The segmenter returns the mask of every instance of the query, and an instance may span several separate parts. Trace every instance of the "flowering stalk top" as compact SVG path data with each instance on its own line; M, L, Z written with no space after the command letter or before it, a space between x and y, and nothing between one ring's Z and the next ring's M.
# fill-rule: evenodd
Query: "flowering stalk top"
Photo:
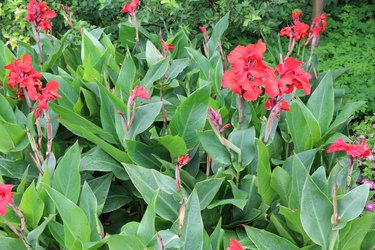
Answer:
M183 156L182 157L178 156L178 164L180 168L186 165L187 165L190 160L189 155L187 154Z
M222 122L222 118L218 110L214 110L214 109L210 107L209 112L209 118L213 126L221 133L226 129L230 127L230 125L229 123L224 125L223 127Z
M130 3L126 3L124 7L121 11L123 13L128 13L132 16L135 16L136 12L137 4L138 4L140 0L132 0Z
M143 98L141 99L151 100L150 93L145 90L145 86L144 85L142 86L136 86L131 93L128 100L128 107L130 107L134 102L137 98Z
M361 158L365 159L366 157L370 155L370 150L367 144L366 140L362 140L361 144L360 145L352 144L347 144L342 138L338 138L335 143L330 146L327 151L329 153L340 151L345 151L347 155L351 157L352 158Z
M12 204L13 203L12 196L13 195L11 191L12 191L13 185L9 184L4 184L0 183L0 216L4 216L6 213L6 208L8 203Z
M300 41L301 39L306 38L309 36L309 25L300 21L299 18L302 13L302 11L300 11L292 13L293 20L293 24L291 26L287 26L280 30L280 36L287 36L288 38L292 38L296 41Z
M35 26L40 30L44 30L46 34L48 31L52 32L52 27L51 22L47 19L51 19L55 17L56 15L55 11L49 9L49 7L43 2L37 2L36 0L32 0L28 3L27 8L27 15L26 20L31 23L35 24Z

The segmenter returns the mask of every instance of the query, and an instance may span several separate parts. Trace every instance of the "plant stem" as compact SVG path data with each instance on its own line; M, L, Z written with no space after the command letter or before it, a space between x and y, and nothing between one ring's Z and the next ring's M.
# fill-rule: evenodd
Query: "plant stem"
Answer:
M47 139L47 145L46 158L48 159L52 150L52 146L53 132L52 124L50 118L48 111L49 110L44 110L45 119L46 121Z
M280 105L280 101L277 101L275 105L272 109L270 113L269 117L267 121L265 133L264 139L264 143L267 144L273 125L275 119L279 113L281 108Z
M208 177L210 175L210 171L212 162L212 158L207 154L206 167L206 176Z
M38 55L39 63L42 64L43 62L41 51L40 37L39 32L37 32L36 28L34 23L31 23L33 34L37 44L38 48Z
M242 124L243 120L243 112L244 100L242 96L238 95L237 96L238 113L238 120L239 124Z

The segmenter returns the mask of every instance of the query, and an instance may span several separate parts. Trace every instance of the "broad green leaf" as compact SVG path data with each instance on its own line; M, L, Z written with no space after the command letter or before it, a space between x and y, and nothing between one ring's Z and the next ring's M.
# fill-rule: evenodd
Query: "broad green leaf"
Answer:
M222 219L221 216L214 230L210 236L212 246L212 250L219 250L221 249L222 241L223 236L225 232L224 231L221 227L222 223Z
M108 132L113 135L116 135L116 131L115 116L119 116L119 114L115 111L118 110L123 110L114 103L113 99L117 99L113 94L108 91L105 87L100 84L98 84L100 91L100 115L99 113L101 123L101 127ZM125 108L125 105L119 100L120 104Z
M67 150L65 154L62 158L55 172L54 176L54 180L53 187L67 198L71 200L72 202L77 203L79 197L80 191L80 185L81 181L79 169L81 156L79 146L77 142Z
M223 182L223 178L217 179L219 178L213 178L199 182L195 185L195 188L199 197L200 205L201 210L205 209L211 202L214 198Z
M172 162L177 162L178 156L180 156L185 155L187 151L185 141L179 136L178 136L167 135L162 137L156 138L157 141L169 151L171 159L174 161Z
M134 120L131 126L129 131L130 139L134 140L137 135L147 130L154 122L157 116L160 112L162 106L162 102L154 102L156 103L152 103L141 106L136 108L136 112Z
M318 86L315 90L311 95L308 101L307 106L312 112L319 123L321 130L322 134L324 134L328 128L332 120L334 111L334 95L333 82L332 73L328 72L320 82Z
M160 61L164 58L162 54L160 52L151 41L147 40L146 45L146 52L145 52L147 64L148 66L149 67L154 64Z
M28 188L26 190L22 196L21 202L20 203L19 208L23 213L28 226L32 229L36 228L43 214L45 204L44 203L40 198L35 188L35 185L33 181Z
M272 172L270 185L272 189L276 191L283 202L282 204L287 204L288 202L289 195L291 184L291 178L287 172L282 168L278 166Z
M108 213L116 210L120 208L124 205L130 202L132 199L130 191L129 191L122 186L112 184L109 191L107 198L105 202L104 207L102 212L104 213ZM124 171L125 173L125 168Z
M117 90L117 88L121 89L123 94L123 98L127 99L129 97L131 89L132 86L136 76L136 67L130 54L131 53L127 53L121 67L120 73L117 80L115 85Z
M98 210L101 210L107 198L108 193L111 183L113 175L110 173L103 176L96 178L92 180L88 181L88 183L96 198L98 206Z
M289 198L289 200L288 204L290 208L300 208L301 201L302 197L302 191L307 177L308 177L309 172L310 168L304 165L304 164L298 155L293 156L292 165L292 174Z
M132 48L135 46L136 42L136 31L134 27L130 26L128 25L130 24L120 23L119 26L119 41L121 42L122 46L126 48L127 47Z
M10 249L19 250L25 250L27 249L23 243L20 239L18 239L7 237L3 237L1 238L0 239L0 249L7 249L12 250Z
M228 150L221 142L217 137L214 131L210 130L206 130L208 131L200 132L198 134L199 138L203 148L215 161L224 165L230 165L231 163L231 158L230 154Z
M343 250L347 250L364 249L361 246L362 242L365 237L367 232L370 230L372 219L370 215L366 215L364 216L349 222L344 228L340 230L339 235L338 249Z
M261 196L263 200L264 203L268 205L273 201L277 194L276 193L271 187L270 182L271 184L271 169L270 165L269 156L266 146L258 139L256 141L257 145L258 157L257 165L258 183L258 192Z
M156 232L155 227L155 209L158 192L156 192L150 203L149 203L140 223L139 224L137 231L137 235L141 238L144 244L147 245L151 241L154 236Z
M55 216L55 214L50 214L40 225L33 230L28 233L26 239L27 237L27 241L32 245L33 249L37 249L38 246L39 248L39 238L42 234L48 224Z
M181 58L183 59L179 59L173 60L170 68L167 73L167 80L171 80L177 77L185 68L189 66L190 62L191 61L187 58Z
M328 198L318 187L312 180L310 176L306 180L304 187L302 191L301 208L301 221L304 229L307 234L316 244L320 245L323 249L327 249L329 244L330 236L332 230L332 226L331 219L333 212L333 206L331 202Z
M162 230L158 232L160 236L163 240L165 247L165 249L181 249L183 245L183 243L178 235L170 230Z
M81 59L83 63L84 68L85 67L89 65L89 62L93 63L97 61L104 53L105 49L103 45L98 41L99 37L95 37L92 33L84 29L83 32L82 40Z
M230 141L235 145L240 148L241 152L241 163L244 167L250 164L254 158L256 154L255 137L255 131L254 127L243 130L233 130L229 136L229 141Z
M97 208L97 201L95 195L86 181L85 181L82 188L79 205L85 213L88 219L91 231L91 238L90 236L91 241L97 241L101 239L100 235L98 233L98 225L97 225L99 218L98 220L97 213L98 213Z
M207 86L202 87L197 90L184 101L177 109L170 123L170 128L173 135L178 135L182 137L185 141L187 148L193 148L199 141L196 132L203 129L206 121L210 91L210 86L206 85Z
M89 151L84 154L80 162L80 171L91 171L108 172L112 172L116 178L123 180L127 180L129 179L122 165L115 160L100 148L96 146Z
M360 185L344 195L337 200L338 206L338 210L340 221L338 222L343 223L344 223L352 220L359 216L362 212L366 204L369 194L369 186L367 185Z
M319 124L312 113L305 105L300 99L296 99L295 101L300 108L307 124L307 126L309 129L311 137L314 143L314 145L317 145L321 138L321 132Z
M302 235L304 243L305 243L310 240L303 228L300 218L300 211L297 209L292 209L287 207L281 206L280 207L279 213L284 216L287 226L292 230Z
M326 134L330 133L330 132L335 130L335 129L349 120L351 116L353 116L356 110L357 110L366 102L360 101L358 102L354 102L346 103L345 105L339 113L339 114L331 125L326 132Z
M258 250L282 249L295 250L300 249L288 240L272 233L266 231L251 227L245 226L245 228L247 235L253 243L254 243Z
M187 249L196 250L203 249L203 233L204 229L201 215L198 194L194 189L186 203L186 213L184 219L181 238L184 243L183 250L189 250Z
M295 240L294 240L292 235L290 231L289 233L289 229L284 221L280 219L280 217L274 214L271 214L270 219L270 221L277 231L280 236L290 241L291 243L296 244Z
M326 173L325 168L324 166L320 166L312 175L312 179L315 183L320 189L322 192L326 194L330 197L330 195L328 192L328 182Z
M8 101L7 98L0 94L0 105L1 107L0 112L0 116L6 121L14 124L18 123L16 121L16 117L15 115L12 107Z
M295 102L293 102L290 110L286 114L286 119L289 131L293 140L294 150L297 153L307 150L311 149L313 146L313 140L311 132L310 132L308 123L305 118L305 114L299 105Z
M187 52L188 52L192 59L197 65L197 67L199 67L201 73L200 75L203 80L208 80L210 79L210 75L211 67L209 60L200 52L199 52L192 48L186 47Z
M242 210L243 210L247 203L247 199L241 199L231 198L233 199L228 199L216 200L210 203L211 204L207 206L208 209L212 209L219 206L226 205L232 205Z
M209 56L212 57L212 55L213 55L223 34L228 27L229 23L229 12L217 22L211 34L210 40L208 42Z
M66 198L62 194L55 190L46 186L45 187L47 192L53 201L63 221L64 225L75 238L87 243L90 239L91 230L90 229L89 222L84 211L75 204L70 200ZM64 230L65 239L66 237L66 231Z
M176 190L176 183L174 179L152 169L148 169L138 166L128 164L124 164L125 169L127 172L132 182L140 193L145 201L145 202L149 204L156 192L159 192L156 203L156 213L163 218L174 222L177 218L180 207L179 201L182 200L181 194L179 194ZM181 193L184 191L182 187Z
M108 239L107 243L109 248L109 250L118 250L122 249L131 250L141 250L145 249L145 246L144 246L139 238L135 236L127 235L111 235Z
M136 141L127 140L126 143L129 156L133 162L139 165L149 168L160 169L160 163L156 157L153 155L158 155L159 149L155 147Z
M152 87L154 82L160 79L164 76L167 71L169 66L169 62L167 59L163 59L163 60L156 63L151 66L150 67L146 73L146 74L142 80L141 81L140 85L145 85L147 89Z
M4 118L0 117L0 138L2 138L0 141L0 152L7 154L8 153L16 148L22 141L26 135L26 131L21 128L18 124L11 123L4 120Z
M9 48L5 45L3 41L0 40L0 65L5 66L5 65L13 63L15 57ZM4 82L6 81L5 79L9 70L7 70L2 67L0 67L0 80Z
M98 114L98 113L100 109L99 105L96 99L96 95L92 92L84 88L81 88L81 90L83 94L85 102L86 105L89 111L90 116L94 116L94 115Z

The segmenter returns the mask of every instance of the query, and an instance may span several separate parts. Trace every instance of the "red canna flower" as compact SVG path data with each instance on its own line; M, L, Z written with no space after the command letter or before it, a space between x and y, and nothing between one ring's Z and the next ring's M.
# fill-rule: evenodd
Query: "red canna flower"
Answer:
M49 30L51 33L52 31L52 26L49 20L47 19L51 19L55 17L56 15L55 11L49 9L45 2L37 2L36 0L32 0L28 3L27 8L27 15L26 20L31 23L35 24L38 29L40 30L44 30L47 34Z
M242 247L241 243L236 240L232 238L230 240L230 246L226 249L229 250L244 250L243 245Z
M206 28L204 26L200 26L199 29L203 32L201 33L206 34L207 32Z
M57 98L61 98L61 97L58 93L58 91L59 85L57 81L52 80L50 81L49 81L44 89L42 89L42 93L39 97L38 102L39 100L38 109L43 110L48 110L48 101L52 101L56 99Z
M179 155L178 158L178 163L180 169L181 167L187 165L190 160L189 156L187 153L186 155L181 157Z
M134 102L137 98L143 98L141 99L151 100L150 93L145 90L144 91L145 87L144 85L142 86L136 86L131 93L128 100L128 106L130 107Z
M13 185L9 184L0 184L0 216L4 216L6 213L6 208L8 203L12 204L13 203L12 194L11 190L12 192Z
M324 32L326 28L327 24L326 18L327 18L326 14L324 13L322 13L319 17L315 17L312 24L310 31L311 35L315 38L319 36L321 32Z
M169 50L173 50L176 48L172 45L174 44L169 44L168 42L168 44L163 40L161 40L163 49L165 52Z
M329 153L340 151L345 151L349 157L354 158L359 158L359 157L364 159L368 156L370 155L370 150L367 144L366 140L362 140L361 144L359 145L351 144L347 144L342 138L338 138L335 143L330 146L327 151Z
M280 36L286 36L290 38L292 37L295 41L299 41L304 38L307 38L309 35L309 25L300 21L299 18L302 13L302 11L300 11L292 13L293 21L293 25L284 27L280 32Z
M135 16L137 4L138 4L140 0L133 0L129 3L126 3L124 7L121 11L123 13L128 13L133 16Z

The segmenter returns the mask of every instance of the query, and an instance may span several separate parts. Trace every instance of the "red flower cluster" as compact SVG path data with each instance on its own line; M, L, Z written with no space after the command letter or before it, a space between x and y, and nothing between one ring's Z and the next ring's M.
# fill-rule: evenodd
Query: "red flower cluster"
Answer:
M131 93L128 100L128 106L130 107L134 102L137 98L142 98L147 100L151 100L150 93L145 90L145 86L136 86Z
M230 246L226 249L229 250L244 250L243 245L242 247L241 243L236 240L232 238L230 240Z
M263 87L268 97L275 98L282 96L285 92L287 94L292 92L294 88L303 89L306 95L310 95L311 87L309 81L311 75L305 72L301 66L304 63L293 58L287 58L283 63L278 65L275 70L267 66L263 61L263 54L266 50L266 46L260 39L257 44L251 44L245 47L243 46L238 46L229 54L228 58L232 65L232 70L225 71L222 80L222 84L224 88L230 88L233 92L243 96L246 100L253 101L257 99L263 92ZM282 106L283 110L289 110L285 102ZM267 105L271 107L273 103L269 102Z
M6 213L6 208L8 203L12 204L13 203L12 196L13 195L11 191L12 191L13 185L9 184L0 184L0 216L4 216Z
M124 7L121 11L123 13L128 13L133 16L135 16L137 4L138 4L140 0L133 0L129 3L126 3Z
M293 37L295 41L298 41L309 36L309 25L300 21L299 18L302 13L302 11L298 11L300 12L296 12L292 13L293 21L293 25L284 27L280 32L280 36L286 36L290 38Z
M347 144L342 138L338 138L337 141L328 148L327 152L330 153L338 151L345 151L347 155L351 157L352 158L359 158L359 157L364 159L370 155L370 150L367 144L366 140L362 140L361 144L360 145L352 144Z
M319 36L320 33L325 31L327 24L326 19L327 17L325 13L322 13L319 17L315 17L311 26L311 28L310 33L311 33L313 37L315 37Z
M48 82L45 88L42 88L42 82L39 80L43 75L36 71L32 67L32 59L29 54L25 54L22 61L18 58L11 64L4 66L5 69L9 69L10 73L8 79L8 83L9 87L13 89L18 85L17 94L22 98L25 90L28 96L31 100L39 102L35 113L38 118L41 110L48 110L48 106L47 102L62 97L57 93L58 89L58 82L51 80L53 81Z
M55 17L56 15L55 11L49 9L45 2L37 2L36 0L32 0L28 3L27 8L27 15L26 20L31 23L33 23L38 27L39 31L43 29L47 34L49 30L51 33L52 31L52 27L51 22L47 19L51 19Z

